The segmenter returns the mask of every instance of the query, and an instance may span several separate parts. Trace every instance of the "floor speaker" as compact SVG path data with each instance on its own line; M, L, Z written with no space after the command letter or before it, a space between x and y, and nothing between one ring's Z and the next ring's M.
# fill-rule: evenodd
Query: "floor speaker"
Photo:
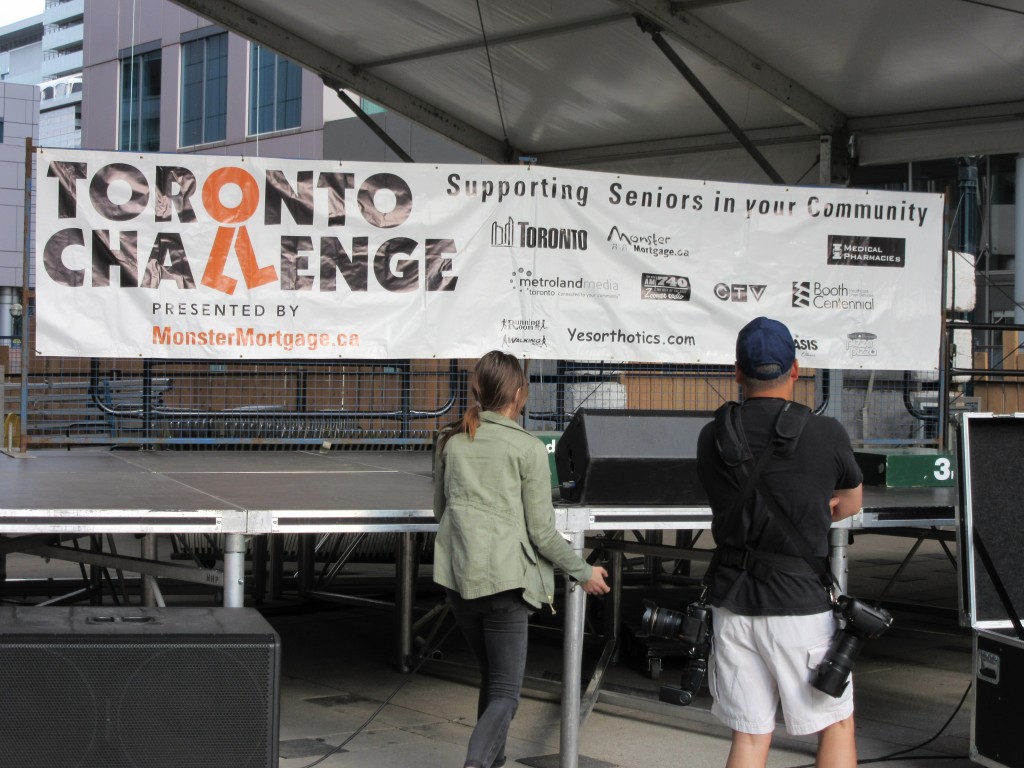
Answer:
M579 409L556 444L555 459L562 498L571 502L590 505L671 505L676 506L707 505L707 498L696 472L696 443L701 428L713 418L709 415L667 410L649 411Z
M18 607L0 606L0 765L9 768L181 768L192 765L225 768L277 768L280 646L277 634L254 609L237 608Z

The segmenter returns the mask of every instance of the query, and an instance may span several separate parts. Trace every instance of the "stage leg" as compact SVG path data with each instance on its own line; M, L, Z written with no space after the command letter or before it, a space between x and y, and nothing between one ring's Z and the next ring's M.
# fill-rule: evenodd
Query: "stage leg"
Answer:
M243 534L235 533L227 533L224 537L224 607L244 607L245 571L245 539Z
M838 584L841 592L845 594L848 586L848 549L850 537L850 532L848 528L840 528L832 527L829 534L830 562L833 576Z
M565 611L563 649L563 669L559 768L577 768L579 752L582 652L586 595L582 588L566 579ZM578 554L582 554L584 542L584 531L571 531L569 543Z

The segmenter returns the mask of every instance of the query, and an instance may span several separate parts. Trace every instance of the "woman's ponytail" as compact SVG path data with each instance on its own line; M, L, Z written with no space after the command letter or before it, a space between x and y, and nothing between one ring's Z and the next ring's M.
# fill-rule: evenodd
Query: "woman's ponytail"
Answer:
M469 405L461 418L443 429L438 448L442 450L449 439L459 433L466 433L470 439L474 439L481 420L480 416L482 411L487 410L500 412L516 401L518 396L525 401L528 383L522 368L516 358L509 354L496 350L487 353L479 359L472 372L469 384L471 400Z

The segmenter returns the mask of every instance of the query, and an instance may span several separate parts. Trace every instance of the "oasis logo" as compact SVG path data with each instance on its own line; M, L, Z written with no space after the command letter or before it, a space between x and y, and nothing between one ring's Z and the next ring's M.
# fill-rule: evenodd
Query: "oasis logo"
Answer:
M510 216L504 223L494 222L491 226L491 244L495 247L517 247L551 250L576 250L585 251L588 247L588 232L584 229L578 229L534 226L527 222L521 221L517 222Z
M794 343L796 350L803 352L813 352L817 351L819 347L819 343L817 339L806 338L802 338L798 336L794 336Z
M748 296L759 302L765 291L767 286L764 284L731 284L719 283L714 286L714 294L719 300L737 302L748 302Z
M904 238L835 236L831 234L828 238L828 252L827 263L832 266L905 267L905 256L906 243Z
M250 290L278 281L281 290L334 292L341 278L352 292L367 292L371 275L380 287L390 292L455 291L457 277L451 273L457 249L451 238L425 239L422 243L406 237L381 237L372 251L369 236L342 238L313 223L317 213L329 228L346 226L350 191L357 188L353 172L301 170L288 177L282 170L265 170L262 181L240 166L220 166L200 175L181 165L162 165L144 170L127 163L109 163L91 174L87 162L50 161L46 175L57 182L39 193L56 195L58 220L82 219L100 217L114 223L110 228L88 229L78 224L52 233L43 247L43 269L56 284L73 288L110 286L113 269L119 288L159 288L163 281L173 281L180 290L198 289L192 266L195 256L206 262L198 285L233 296L238 281L228 273L234 270ZM359 184L354 206L365 223L382 232L407 223L413 209L413 194L407 182L393 173L370 174ZM283 208L288 210L287 232L272 240L271 227L283 227ZM77 265L75 251L84 251L89 259L85 266ZM195 244L214 229L212 244ZM140 232L149 242L141 244ZM257 227L252 237L249 225Z

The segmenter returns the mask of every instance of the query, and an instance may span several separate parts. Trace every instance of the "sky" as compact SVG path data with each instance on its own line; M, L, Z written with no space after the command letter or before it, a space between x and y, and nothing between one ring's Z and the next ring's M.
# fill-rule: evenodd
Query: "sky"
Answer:
M5 26L14 22L36 15L42 14L45 6L45 0L0 0L0 26Z

